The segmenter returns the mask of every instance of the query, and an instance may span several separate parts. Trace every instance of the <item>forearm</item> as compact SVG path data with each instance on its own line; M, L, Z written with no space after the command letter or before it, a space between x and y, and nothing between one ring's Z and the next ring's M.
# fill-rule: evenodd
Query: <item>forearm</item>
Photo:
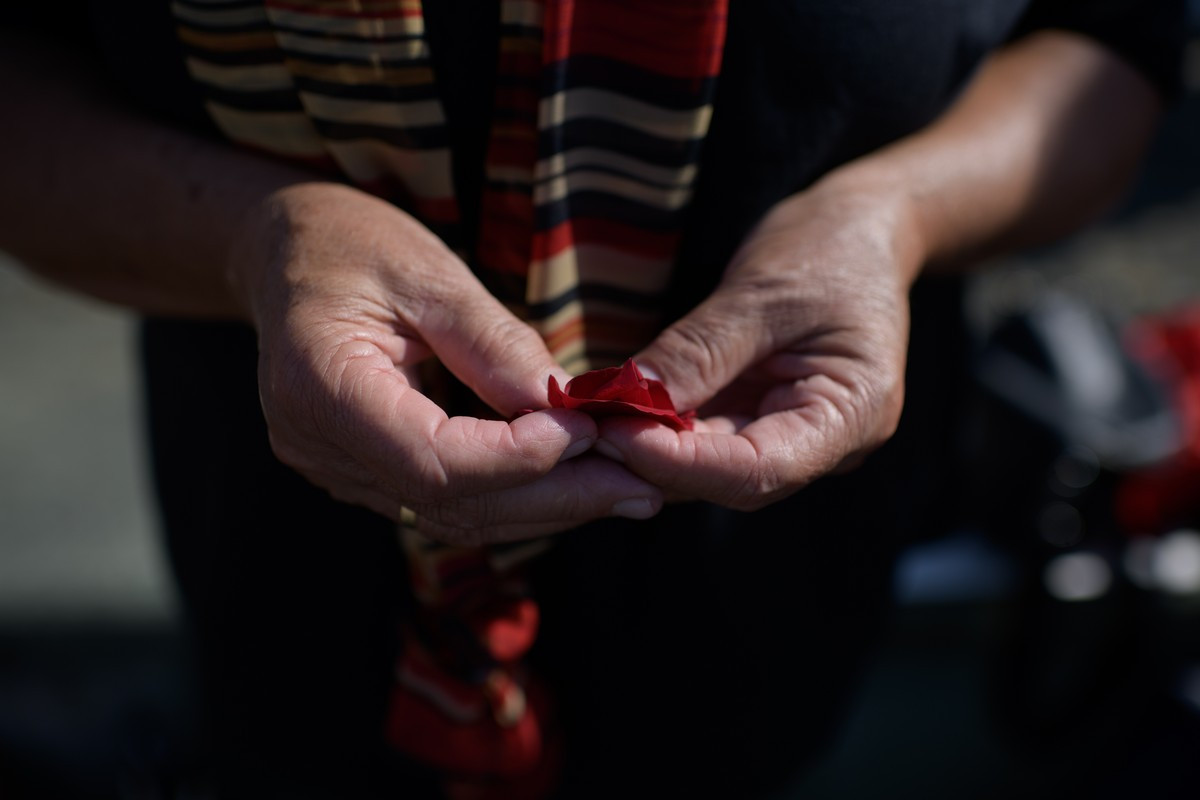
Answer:
M921 269L955 269L996 253L1049 241L1090 222L1116 202L1132 178L1159 116L1161 101L1156 89L1130 66L1093 41L1068 33L1050 30L1012 44L985 63L971 85L945 115L926 129L832 173L815 189L864 192L893 200L896 214L904 218L910 279Z
M195 316L246 317L246 310L227 273L228 252L241 220L277 188L311 179L305 171L195 137L125 110L92 75L89 65L70 54L6 40L0 41L0 82L7 87L5 122L0 128L0 153L5 161L0 189L0 245L34 270L71 288L144 311Z

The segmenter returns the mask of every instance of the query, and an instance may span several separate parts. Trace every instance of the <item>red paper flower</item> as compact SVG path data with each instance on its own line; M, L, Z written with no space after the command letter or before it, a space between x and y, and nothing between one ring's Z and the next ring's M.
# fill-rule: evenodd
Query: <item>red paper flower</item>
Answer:
M666 389L660 381L644 378L631 358L621 366L590 371L573 378L561 390L554 376L549 377L548 393L551 407L580 410L594 416L633 416L654 419L677 430L692 430L695 411L677 413Z

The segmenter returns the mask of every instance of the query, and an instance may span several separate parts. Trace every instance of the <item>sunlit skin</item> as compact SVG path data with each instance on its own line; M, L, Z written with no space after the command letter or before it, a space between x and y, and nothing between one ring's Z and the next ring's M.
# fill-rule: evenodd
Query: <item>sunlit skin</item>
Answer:
M402 506L416 509L422 530L445 540L473 544L556 532L605 516L651 517L669 500L703 497L734 508L757 508L786 496L825 473L850 467L893 433L902 407L909 288L921 270L971 263L979 256L1051 238L1079 226L1108 206L1127 182L1152 130L1160 102L1154 89L1125 63L1088 39L1051 31L1017 42L986 63L962 98L935 125L838 170L776 206L744 243L715 293L636 357L666 383L678 407L702 412L694 433L633 420L601 420L567 410L539 411L507 423L449 416L423 393L412 367L434 354L505 419L522 408L545 408L547 376L565 380L538 337L489 296L463 263L409 215L369 195L292 167L192 137L125 112L93 81L90 66L32 42L0 41L0 76L10 89L7 121L0 129L5 179L0 186L0 245L55 281L118 303L153 313L245 319L259 332L261 400L278 457L333 495L398 519Z
M603 420L597 449L663 489L672 500L703 498L737 509L756 509L786 496L825 473L852 467L894 432L903 404L909 287L923 269L954 269L996 252L1053 238L1086 222L1110 206L1129 179L1157 119L1159 102L1154 90L1131 68L1085 39L1065 33L1042 33L1021 41L991 59L959 102L931 127L832 173L810 189L779 203L743 244L714 294L635 357L664 382L677 406L701 410L694 433L632 420Z

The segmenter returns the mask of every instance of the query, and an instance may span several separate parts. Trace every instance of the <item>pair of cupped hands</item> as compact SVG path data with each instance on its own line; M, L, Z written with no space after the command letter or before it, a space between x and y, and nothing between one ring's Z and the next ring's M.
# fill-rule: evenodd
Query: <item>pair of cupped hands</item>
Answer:
M701 499L739 510L754 510L788 495L824 474L849 467L893 433L901 411L908 326L907 294L915 256L902 204L886 202L877 192L821 184L774 206L746 240L711 296L633 357L642 370L663 382L679 410L697 409L694 430L677 430L650 420L622 417L593 418L579 411L547 408L547 379L569 380L535 332L501 305L439 239L398 208L352 188L327 182L281 188L247 216L233 248L230 275L259 335L259 391L275 455L336 498L400 520L404 507L415 513L420 531L447 542L470 545L556 533L602 517L651 518L667 503ZM422 392L416 366L433 355L497 413L498 420L449 415Z

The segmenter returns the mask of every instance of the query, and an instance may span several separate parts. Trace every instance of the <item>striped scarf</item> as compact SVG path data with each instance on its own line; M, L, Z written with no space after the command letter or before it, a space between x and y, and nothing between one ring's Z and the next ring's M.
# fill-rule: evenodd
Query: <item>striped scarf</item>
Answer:
M500 0L499 58L478 252L466 258L489 289L541 333L555 357L571 372L618 364L650 340L662 322L658 310L669 280L684 213L696 179L698 154L711 117L711 100L724 38L724 0ZM211 119L236 143L332 171L409 211L455 247L465 242L454 192L446 120L433 74L421 0L175 0L173 7L191 76L203 86Z
M620 363L652 339L663 323L661 313L711 111L725 34L725 0L498 0L500 31L492 120L484 168L479 229L467 237L454 188L450 139L430 55L421 0L175 0L172 5L189 72L204 89L209 114L229 140L336 174L410 212L460 253L492 294L539 332L553 356L571 373ZM408 532L405 541L420 601L429 612L423 641L482 608L521 608L520 558L503 557L511 548L466 552L421 540ZM409 689L459 723L479 717L469 699L483 697L498 728L514 731L513 709L525 709L515 652L489 650L487 620L469 626L481 643L475 655L451 654L467 689L462 692L438 669L440 645L409 648L398 679L416 681ZM462 772L497 772L478 754L442 764ZM438 738L427 730L410 737L399 723L392 738L406 749ZM434 745L434 752L477 745ZM474 253L465 252L465 241L478 242ZM510 612L491 612L493 621Z

